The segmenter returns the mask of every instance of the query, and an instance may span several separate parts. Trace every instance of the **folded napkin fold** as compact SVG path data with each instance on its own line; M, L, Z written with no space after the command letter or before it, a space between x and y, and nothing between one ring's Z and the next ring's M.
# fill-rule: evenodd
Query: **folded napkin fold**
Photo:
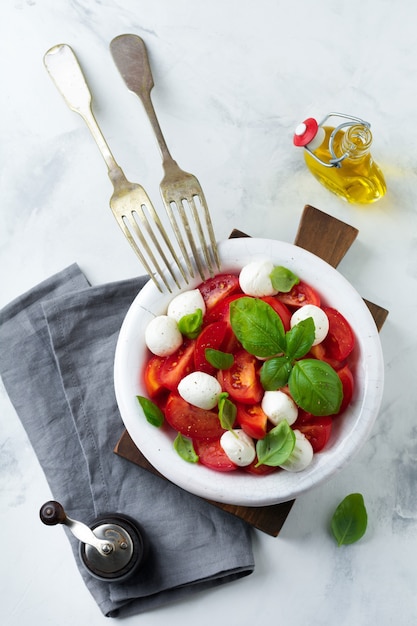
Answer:
M113 357L121 323L133 299L146 281L145 277L91 287L78 265L74 264L49 278L5 307L0 313L0 373L7 392L26 431L48 481L54 499L60 501L70 517L89 523L101 513L116 512L127 514L139 522L150 543L149 554L143 568L124 583L104 582L92 577L81 564L78 553L78 543L65 528L83 579L104 615L122 617L146 611L194 592L248 575L254 570L250 528L246 523L114 454L113 449L124 428L117 406L113 386ZM40 495L40 505L50 497Z

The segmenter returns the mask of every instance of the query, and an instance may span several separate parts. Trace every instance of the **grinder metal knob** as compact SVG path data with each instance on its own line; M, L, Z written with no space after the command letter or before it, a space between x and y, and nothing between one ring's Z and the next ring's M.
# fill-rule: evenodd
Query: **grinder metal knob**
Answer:
M47 525L64 524L80 542L79 550L81 561L91 575L101 580L119 582L128 578L136 571L143 562L146 556L146 542L136 522L129 517L115 513L100 516L94 520L90 527L67 516L61 504L55 501L49 501L40 508L40 517L43 523Z

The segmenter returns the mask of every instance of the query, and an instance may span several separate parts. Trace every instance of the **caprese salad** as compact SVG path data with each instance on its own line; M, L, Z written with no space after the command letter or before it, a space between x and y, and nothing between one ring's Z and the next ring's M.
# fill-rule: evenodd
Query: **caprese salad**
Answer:
M143 373L147 396L137 396L147 421L157 427L171 427L175 432L174 449L186 461L202 464L217 471L243 470L261 475L282 469L289 471L303 471L311 462L314 454L323 450L330 437L333 423L351 402L354 391L354 369L351 361L355 340L351 326L339 311L322 302L319 293L287 268L262 260L246 264L239 274L221 274L207 280L197 288L183 292L172 299L165 314L156 316L145 329L145 342L151 354Z

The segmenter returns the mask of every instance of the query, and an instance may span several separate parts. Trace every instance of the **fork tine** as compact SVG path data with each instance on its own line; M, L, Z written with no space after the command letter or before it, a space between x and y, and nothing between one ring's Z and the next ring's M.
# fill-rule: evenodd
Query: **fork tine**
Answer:
M173 204L178 210L178 205L176 201L169 202L163 197L165 208L176 237L178 243L189 273L192 279L194 276L194 272L191 260L185 244L183 236L179 227L173 211L172 206ZM182 208L179 211L183 225L186 231L188 241L190 237L188 221Z
M213 276L213 270L212 266L211 259L205 238L203 232L200 219L195 202L194 197L192 195L188 201L197 231L200 243L206 266L210 275Z
M172 257L181 273L187 285L189 283L189 279L173 247L166 231L152 203L150 203L147 207L153 221L156 225L160 234ZM143 210L142 215L145 220L145 225L150 235L169 270L170 268L170 264L162 250L157 239L156 240L148 221L145 217ZM194 277L192 273L190 277Z
M126 216L120 218L115 215L117 221L123 233L141 262L146 271L160 292L163 293L161 286L155 276L155 273L149 264L146 258L137 244L130 230L127 226L125 220L127 220L130 226L130 222ZM162 273L157 270L164 284L170 292L172 292L170 287ZM143 237L140 233L136 233L141 240L142 245L146 248L147 246L146 241L143 240ZM157 262L155 262L155 267L158 268ZM154 257L151 261L155 261ZM153 257L152 252L150 257Z
M213 226L210 214L206 200L204 194L202 190L198 196L199 200L204 212L205 220L206 225L209 236L213 258L218 270L221 271L221 266L220 259L218 253L216 238L214 232Z
M135 233L142 243L160 275L163 276L154 255L153 255L149 246L135 218L137 216L141 223L145 228L147 232L164 263L175 283L179 289L180 285L169 262L160 244L153 231L146 214L143 206L139 206L130 212L134 220L131 223L133 226ZM174 250L173 250L166 233L152 205L146 207L152 212L152 219L155 219L158 229L162 235L165 242L172 253L181 272L187 284L188 281L182 267L177 258Z
M172 210L172 205L174 205L178 212L188 240L188 242L191 248L192 254L200 276L203 281L207 278L205 274L195 242L188 217L184 208L182 200L180 199L165 204L170 207L170 216L174 220L173 227L176 232L180 232L175 216ZM187 256L189 260L189 256L187 252ZM181 233L180 235L182 239Z

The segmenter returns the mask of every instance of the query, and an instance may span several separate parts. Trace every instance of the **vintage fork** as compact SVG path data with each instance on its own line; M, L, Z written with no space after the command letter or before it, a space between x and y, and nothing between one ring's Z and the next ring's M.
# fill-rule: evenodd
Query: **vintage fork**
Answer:
M200 184L195 176L181 169L171 156L159 124L151 99L151 91L154 84L145 44L138 35L119 35L111 41L110 49L115 63L128 88L139 97L144 107L156 137L162 157L164 176L160 184L161 195L189 272L192 273L192 264L179 224L183 227L185 231L197 268L202 279L206 278L206 267L210 274L214 274L213 263L220 270L220 263L211 218L205 197ZM204 266L198 252L191 224L195 224L204 260ZM200 212L204 217L205 229L200 218ZM188 218L186 207L191 215L192 219ZM176 217L176 211L180 218L179 223Z
M172 288L161 266L162 263L168 270L177 287L180 288L180 283L171 266L173 260L188 285L187 274L179 260L168 235L150 199L142 186L128 181L120 167L115 160L92 112L92 96L77 58L71 47L65 44L60 44L47 51L44 57L44 64L51 77L70 109L79 114L85 121L107 165L109 177L115 189L110 199L110 206L116 219L124 234L158 289L163 292L162 284L172 293ZM167 252L172 256L171 262L167 257Z

